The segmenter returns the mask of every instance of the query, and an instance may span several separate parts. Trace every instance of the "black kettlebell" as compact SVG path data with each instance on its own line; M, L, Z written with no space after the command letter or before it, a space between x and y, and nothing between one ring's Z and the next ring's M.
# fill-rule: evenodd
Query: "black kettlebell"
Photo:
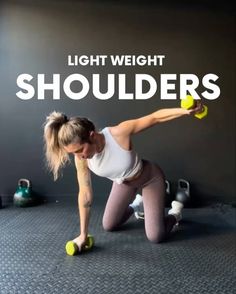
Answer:
M176 195L175 199L180 202L184 204L185 204L189 201L190 197L190 186L189 182L183 179L179 179L178 182L178 186Z
M25 207L32 206L36 204L36 200L32 193L32 186L30 180L26 179L19 179L18 183L18 187L14 195L13 200L15 206L20 207Z

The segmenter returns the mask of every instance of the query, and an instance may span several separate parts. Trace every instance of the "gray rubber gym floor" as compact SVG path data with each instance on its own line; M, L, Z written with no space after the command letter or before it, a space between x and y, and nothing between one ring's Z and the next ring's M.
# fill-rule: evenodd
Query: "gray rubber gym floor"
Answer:
M235 209L230 206L220 205L199 209L184 209L184 221L165 243L157 245L149 243L145 238L143 222L133 218L120 230L112 233L104 232L101 224L103 209L103 205L94 205L91 217L90 233L94 235L97 244L91 252L72 257L65 254L64 247L66 241L78 235L78 217L76 204L59 202L44 204L40 206L29 208L17 208L10 206L0 209L0 294L27 293L69 293L106 293L110 294L145 293L162 293L166 294L177 293L212 293L216 294L235 293L235 241Z

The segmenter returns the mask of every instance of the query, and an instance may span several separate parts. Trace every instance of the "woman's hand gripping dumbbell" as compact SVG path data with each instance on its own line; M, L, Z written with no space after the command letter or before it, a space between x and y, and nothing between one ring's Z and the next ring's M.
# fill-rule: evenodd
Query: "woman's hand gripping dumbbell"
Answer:
M67 254L72 256L82 252L85 251L91 250L94 245L94 237L91 235L87 235L87 238L81 235L79 236L73 240L67 242L65 248Z
M184 99L181 100L181 108L183 108L189 110L189 114L195 114L193 115L199 119L201 119L208 115L208 108L205 104L204 106L200 100L194 100L194 99L191 95L187 95Z

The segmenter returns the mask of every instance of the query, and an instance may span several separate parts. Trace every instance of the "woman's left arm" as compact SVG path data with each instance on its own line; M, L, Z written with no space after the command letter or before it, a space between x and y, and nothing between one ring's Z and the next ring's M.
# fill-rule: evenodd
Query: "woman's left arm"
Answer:
M188 110L181 108L169 108L165 109L161 109L146 116L136 119L128 120L121 123L115 127L116 129L117 135L121 134L124 135L130 135L138 133L142 131L159 123L167 121L193 113L193 110Z

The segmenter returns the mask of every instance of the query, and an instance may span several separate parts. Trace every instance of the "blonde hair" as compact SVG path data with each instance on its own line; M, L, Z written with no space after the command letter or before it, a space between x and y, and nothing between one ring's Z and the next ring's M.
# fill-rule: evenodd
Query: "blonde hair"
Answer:
M73 143L81 143L81 144L86 142L90 143L89 136L91 131L95 131L95 127L93 123L86 118L74 117L68 119L66 115L60 112L54 111L47 116L44 126L44 134L45 152L47 163L49 169L53 174L54 180L57 180L59 175L59 170L71 161L67 153L63 147Z

